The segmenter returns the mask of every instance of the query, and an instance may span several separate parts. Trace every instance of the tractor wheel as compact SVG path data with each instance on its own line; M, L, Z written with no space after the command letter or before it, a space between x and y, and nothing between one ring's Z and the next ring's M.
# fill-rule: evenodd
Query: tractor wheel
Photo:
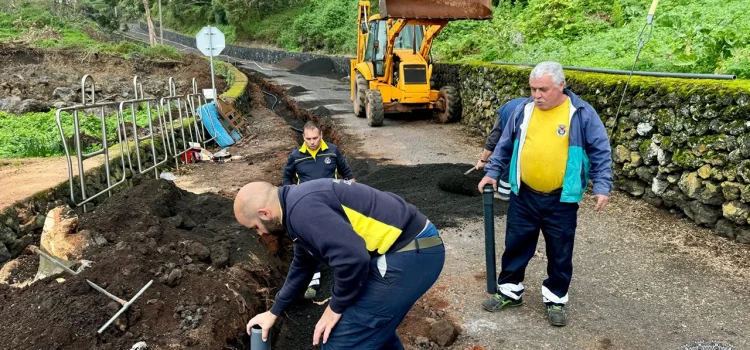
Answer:
M372 127L378 127L383 125L384 115L384 110L382 96L380 91L376 89L372 89L367 91L366 96L366 116L368 121L368 125Z
M460 96L457 90L451 86L445 86L439 90L438 99L438 105L442 106L443 110L436 109L435 118L441 123L451 123L459 121L461 119L462 109Z
M356 73L355 90L355 94L353 104L354 110L354 114L359 118L366 118L366 93L369 88L369 84L362 74L358 72Z

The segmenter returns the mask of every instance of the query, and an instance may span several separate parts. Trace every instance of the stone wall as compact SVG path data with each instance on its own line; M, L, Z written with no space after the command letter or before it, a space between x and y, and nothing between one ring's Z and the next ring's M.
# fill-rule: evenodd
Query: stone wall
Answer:
M700 225L714 228L719 235L745 243L750 243L750 107L750 82L640 77L633 77L616 121L615 116L627 76L567 71L566 75L568 87L596 109L608 130L613 151L615 187L653 205L680 211ZM476 127L486 134L491 129L500 106L511 98L528 96L528 77L531 69L487 64L438 64L435 69L438 85L451 84L460 88L463 104L463 123ZM616 123L615 135L610 135Z
M328 58L334 63L334 74L348 75L350 71L350 62L351 58L347 57L333 56L318 54L295 52L289 52L281 50L276 50L233 45L227 45L221 54L236 58L274 64L286 58L293 58L300 62L306 62L318 58ZM163 34L165 39L191 47L196 47L196 41L194 36L187 36L167 30L163 30ZM141 22L139 24L141 30L148 32L148 28L145 23ZM154 24L158 33L158 24Z

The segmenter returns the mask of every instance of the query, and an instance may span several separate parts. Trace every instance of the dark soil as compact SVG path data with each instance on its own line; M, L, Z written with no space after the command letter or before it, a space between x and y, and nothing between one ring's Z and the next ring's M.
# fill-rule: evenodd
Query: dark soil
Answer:
M39 257L34 254L22 254L15 259L19 262L18 268L14 269L10 275L8 280L8 284L14 284L23 282L34 278L37 272L39 265Z
M335 66L332 60L328 58L320 57L322 58L316 58L305 62L301 64L293 70L296 73L308 75L324 76L333 74Z
M468 218L477 218L483 216L482 199L476 187L485 173L481 171L474 171L467 175L462 174L473 166L469 164L453 164L447 163L410 166L396 165L377 165L376 160L360 159L353 159L351 165L358 181L384 191L392 192L402 197L408 202L413 204L433 222L438 228L459 226L462 220ZM496 215L507 213L507 203L496 199L494 203Z
M287 57L276 63L275 65L281 67L286 68L292 70L297 69L300 65L302 63L295 59Z
M241 347L245 323L254 315L267 309L284 276L281 261L268 252L277 250L261 243L253 232L242 228L233 217L232 200L215 194L194 194L180 190L166 180L149 180L114 196L93 211L82 215L79 228L106 239L107 243L88 252L85 258L95 263L77 276L59 275L39 281L24 289L0 288L0 327L3 331L3 347L15 349L128 349L138 341L145 341L151 349L183 348L212 349L227 348L229 343ZM87 278L121 298L130 299L151 279L155 282L131 307L129 312L97 337L97 329L119 310L118 305L86 284ZM66 282L58 283L56 277L64 277Z

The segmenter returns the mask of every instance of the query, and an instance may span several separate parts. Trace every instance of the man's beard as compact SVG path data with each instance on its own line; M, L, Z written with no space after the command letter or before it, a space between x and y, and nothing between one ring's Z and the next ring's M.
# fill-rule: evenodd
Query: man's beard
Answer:
M281 219L263 220L265 219L260 218L261 221L270 234L279 237L285 236L286 232L285 227L281 223Z

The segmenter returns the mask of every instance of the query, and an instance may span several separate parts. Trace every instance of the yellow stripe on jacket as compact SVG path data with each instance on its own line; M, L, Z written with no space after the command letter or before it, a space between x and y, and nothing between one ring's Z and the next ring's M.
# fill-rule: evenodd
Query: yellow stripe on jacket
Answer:
M385 254L402 233L402 230L367 216L357 211L342 205L346 215L355 232L364 239L368 251L376 251L380 254Z

